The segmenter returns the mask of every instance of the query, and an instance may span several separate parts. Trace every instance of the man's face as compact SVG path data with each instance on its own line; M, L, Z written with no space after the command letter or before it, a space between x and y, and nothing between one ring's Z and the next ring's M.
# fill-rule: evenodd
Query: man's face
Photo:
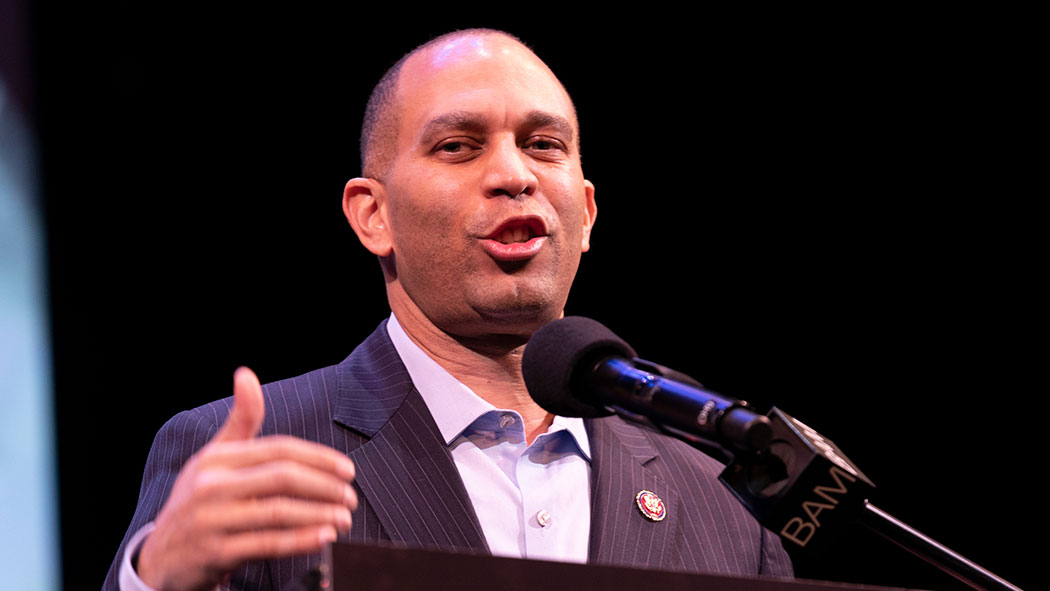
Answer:
M384 179L396 277L408 298L438 327L452 335L477 336L494 332L525 335L561 315L582 252L588 250L590 230L596 213L592 185L583 178L578 149L578 132L572 102L548 68L523 46L501 36L463 38L411 58L400 72L398 98L400 121L396 157Z

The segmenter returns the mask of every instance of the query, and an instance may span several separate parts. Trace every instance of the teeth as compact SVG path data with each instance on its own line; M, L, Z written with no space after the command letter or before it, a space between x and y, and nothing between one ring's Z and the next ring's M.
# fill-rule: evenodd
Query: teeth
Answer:
M529 241L530 233L526 227L518 226L519 227L509 228L502 231L498 237L499 241L504 244L519 243Z

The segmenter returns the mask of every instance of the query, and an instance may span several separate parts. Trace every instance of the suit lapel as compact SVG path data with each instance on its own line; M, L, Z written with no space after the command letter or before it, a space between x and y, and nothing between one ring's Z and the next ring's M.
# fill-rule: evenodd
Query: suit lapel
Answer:
M488 552L482 530L457 469L434 421L422 398L415 389L387 334L385 322L339 367L339 391L333 414L335 421L359 433L369 439L348 454L358 467L356 480L367 502L394 543L410 546Z
M586 421L592 448L592 511L589 562L593 564L611 564L639 567L655 567L674 562L675 548L674 541L679 533L679 493L647 466L657 458L657 453L645 437L618 419L612 417ZM659 496L666 509L666 517L659 523L646 518L637 506L636 497L641 490L648 490Z
M337 370L339 386L333 410L333 421L362 435L367 441L348 452L358 468L357 482L367 502L394 543L403 545L488 553L487 544L468 495L439 430L390 341L384 322ZM587 420L587 431L591 442L592 498L589 563L644 567L666 566L677 561L674 540L679 536L680 494L650 467L659 454L638 430L615 418ZM667 517L658 523L648 520L638 508L634 497L643 489L657 493L667 509Z

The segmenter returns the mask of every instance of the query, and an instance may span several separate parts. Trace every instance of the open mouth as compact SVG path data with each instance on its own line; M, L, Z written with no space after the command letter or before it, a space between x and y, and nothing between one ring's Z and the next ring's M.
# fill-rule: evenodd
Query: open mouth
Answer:
M494 239L503 244L524 243L537 235L527 226L515 226L517 227L507 228L500 232Z
M534 238L546 235L546 230L541 219L532 217L509 220L501 225L498 229L487 237L490 240L494 240L503 244L511 244L524 243Z
M485 249L493 258L503 261L521 261L530 259L541 251L547 237L547 229L542 218L531 216L510 219L501 224L495 231L486 236L482 242Z

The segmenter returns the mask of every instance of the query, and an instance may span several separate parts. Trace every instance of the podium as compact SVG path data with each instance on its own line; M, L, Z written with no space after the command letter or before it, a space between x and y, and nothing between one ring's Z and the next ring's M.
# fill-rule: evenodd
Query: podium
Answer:
M890 588L815 581L806 581L693 574L610 566L601 566L518 559L427 550L340 543L334 543L327 548L317 587L324 591L459 591L482 588L504 591L644 591L655 588L664 591L869 591Z

